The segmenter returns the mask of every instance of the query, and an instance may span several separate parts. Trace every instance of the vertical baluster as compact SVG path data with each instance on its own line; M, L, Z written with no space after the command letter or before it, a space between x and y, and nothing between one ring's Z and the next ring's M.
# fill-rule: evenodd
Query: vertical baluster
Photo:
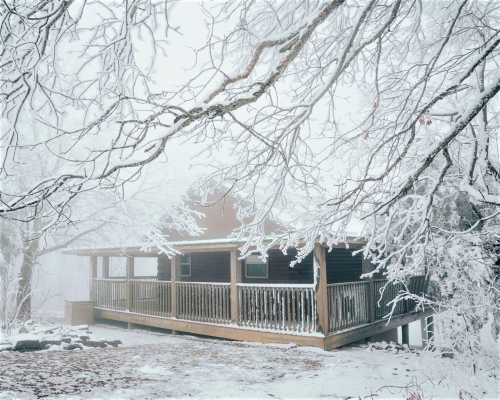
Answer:
M253 325L254 327L254 321L255 323L254 316L254 288L252 287L250 288L249 289L249 321L252 327Z
M225 322L228 318L228 311L226 299L228 298L228 295L229 287L226 285L222 287L222 306L223 310L222 317Z
M199 317L199 313L200 307L199 303L200 299L194 285L191 283L186 283L186 301L185 305L186 319L192 319L197 320Z
M205 320L210 320L211 303L210 294L210 289L211 289L210 285L202 285L205 295L205 305L206 303L205 312Z
M221 302L222 291L223 287L219 284L213 286L216 293L216 299L215 314L215 318L218 323L222 322L221 310L222 312L222 300Z
M200 316L200 320L204 320L206 304L206 299L205 294L204 292L206 288L203 286L197 286L197 290L199 291L201 300Z
M187 282L183 282L181 286L183 295L182 306L182 313L184 319L189 319L194 317L193 308L197 306L194 302L193 290L191 284Z
M306 311L306 330L305 328L306 333L310 332L312 323L312 315L311 300L311 291L307 290L308 289L303 289L305 293L305 297L306 299L305 303Z
M245 325L246 315L245 307L246 303L245 304L244 297L246 292L246 288L242 286L236 286L238 287L238 291L239 311L239 322L241 325Z
M195 295L197 300L196 299L197 308L196 306L196 311L198 319L201 317L202 302L202 298L200 292L198 291L197 290Z
M205 288L206 297L206 301L208 306L206 312L206 319L210 321L211 313L212 300L210 295L211 285L206 285Z
M292 329L291 312L291 306L290 302L291 296L290 289L288 288L286 288L286 294L287 312L286 318L287 322L287 329L288 331Z
M248 323L251 324L253 323L252 318L252 288L247 288L247 299L248 317Z
M248 298L249 316L249 320L250 326L254 326L254 321L255 323L254 316L254 288L252 287L250 287L248 293Z
M246 287L244 291L244 295L243 299L245 306L244 304L245 314L245 325L248 326L248 321L249 317L248 310L248 287Z
M219 314L219 319L222 323L225 319L225 304L224 300L225 296L225 288L227 288L223 285L222 285L218 287L219 295L219 304L220 306L218 314Z
M253 302L254 304L253 297L254 295L252 286L251 288L250 286L248 289L248 314L249 318L248 319L250 326L254 326L254 313Z
M258 287L256 289L256 313L257 327L260 328L261 326L261 318L262 320L261 311L261 289L262 288Z
M186 282L181 282L183 283L179 283L179 288L181 296L180 307L181 318L186 319L188 319L188 315L190 311L190 310L188 306L190 305L186 303L186 297L189 298L191 291L190 284Z
M205 320L209 320L210 316L211 299L210 298L210 285L202 285L202 289L204 293L205 307L204 316Z
M280 319L279 325L279 329L283 330L285 321L284 320L285 316L284 315L284 298L283 289L279 288L278 291L279 295L279 321Z
M160 315L165 318L167 311L168 313L167 300L166 294L167 290L167 284L164 282L157 282L158 289L160 298L160 305L159 303L160 310Z
M300 297L299 301L300 301L299 305L300 311L300 331L303 332L305 327L304 324L304 291L302 290L301 289L299 293Z
M270 311L271 315L271 329L275 329L276 327L276 292L275 288L271 288L270 290L271 294L271 305L270 303L271 309Z
M181 282L175 282L176 288L176 295L179 300L177 300L177 304L176 305L177 309L177 313L180 318L185 318L184 314L185 312L184 304L183 303L184 301L182 295L183 297L183 292L187 291L187 287Z
M248 298L249 304L248 302L249 312L249 320L250 326L255 326L254 323L255 323L254 314L255 316L254 310L255 312L254 305L254 288L252 287L250 287L248 292L249 296Z
M220 287L217 285L213 285L212 288L215 297L214 302L214 307L212 311L213 313L213 317L216 323L220 323L220 318L219 314L220 310L220 298L219 300L220 292Z
M225 323L227 318L226 317L226 303L225 298L226 300L226 294L227 286L225 285L221 285L220 288L220 302L221 306L220 317L222 323Z
M216 313L218 296L217 295L216 286L212 285L210 285L210 297L212 297L210 315L211 320L217 322L217 317Z
M211 285L212 287L212 292L214 296L213 303L212 314L211 316L216 323L218 323L219 322L218 315L219 293L219 291L217 285Z
M206 320L210 321L211 313L211 300L212 300L210 295L211 285L202 285L204 293L205 293L205 305L206 303L205 312L205 320Z
M217 286L213 285L210 285L210 290L213 297L211 302L212 306L210 313L210 317L213 321L218 322L217 317L217 307L218 299Z
M263 322L263 327L266 329L268 329L268 317L269 319L268 312L268 295L269 293L268 288L264 288L263 291L263 311L264 315Z
M313 331L316 332L318 328L317 327L317 320L316 316L318 312L317 309L317 303L318 299L316 297L316 293L312 288L308 289L311 291L313 298L314 316ZM327 292L328 294L328 290L327 288ZM331 322L327 323L330 324L330 323ZM329 320L330 322L330 317Z
M230 286L228 286L226 285L224 293L225 293L225 298L224 302L225 306L225 319L228 320L230 319L230 290L231 290ZM238 291L238 287L236 287L236 291Z
M242 304L240 309L244 310L243 311L243 315L241 317L242 323L243 321L243 325L247 326L248 316L248 310L247 312L248 303L247 298L248 288L244 287L240 287L241 293L241 298Z

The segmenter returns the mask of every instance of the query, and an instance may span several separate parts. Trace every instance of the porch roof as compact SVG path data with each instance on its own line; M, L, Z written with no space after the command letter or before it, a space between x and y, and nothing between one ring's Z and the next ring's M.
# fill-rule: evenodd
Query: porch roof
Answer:
M65 254L83 256L131 256L154 257L158 256L161 252L159 248L155 246L149 247L142 245L126 245L128 246L101 247L68 249L63 252ZM245 241L232 238L222 238L220 239L206 239L192 240L172 241L168 244L180 252L187 251L233 250L238 248Z
M123 246L118 246L68 249L63 252L65 254L81 256L125 256L148 257L156 257L161 254L160 249L154 246L150 247L143 245L127 245ZM229 251L238 249L245 241L245 239L227 238L220 238L218 239L209 239L170 241L169 245L179 252ZM348 237L346 241L331 247L345 247L346 244L358 246L366 243L361 237Z

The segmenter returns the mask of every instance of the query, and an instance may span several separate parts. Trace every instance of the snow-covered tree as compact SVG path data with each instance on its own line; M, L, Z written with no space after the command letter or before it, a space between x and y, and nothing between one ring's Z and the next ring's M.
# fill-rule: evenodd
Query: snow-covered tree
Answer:
M1 10L0 93L3 105L3 176L7 176L19 153L29 148L64 161L63 171L19 191L2 186L0 213L14 215L23 209L33 216L48 202L59 211L79 193L103 187L115 187L135 179L147 164L162 158L167 150L178 143L202 145L211 183L217 178L245 197L259 200L242 206L242 218L253 217L241 234L263 250L267 246L261 226L270 212L281 212L296 229L272 242L286 246L305 242L299 257L309 253L317 238L329 245L346 239L353 224L361 228L367 239L365 253L394 281L425 271L441 286L440 295L434 306L468 313L466 326L477 330L499 309L491 272L499 239L500 173L498 129L499 115L500 8L496 2L474 1L351 0L254 2L242 0L204 4L142 0L120 2L64 1L4 1ZM172 83L164 73L172 63L180 62L169 52L193 26L182 20L183 7L207 25L205 41L196 48L193 67ZM49 139L25 142L22 121L26 114L51 130ZM475 287L482 307L465 307Z

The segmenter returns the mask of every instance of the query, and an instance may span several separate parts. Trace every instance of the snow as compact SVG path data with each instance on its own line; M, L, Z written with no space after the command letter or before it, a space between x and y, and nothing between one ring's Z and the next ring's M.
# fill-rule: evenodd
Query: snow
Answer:
M4 371L0 383L0 400L33 398L29 395L38 386L37 396L47 395L51 398L70 400L85 399L129 399L182 397L205 398L379 398L406 398L417 393L423 399L448 398L498 398L499 393L494 370L482 370L474 377L470 368L456 359L442 358L437 353L419 351L407 352L388 345L388 350L378 350L368 346L352 346L329 352L314 348L300 347L293 345L267 345L226 341L105 325L91 327L93 335L123 341L119 348L89 349L77 351L21 353L8 352L0 353L0 363ZM39 366L44 366L42 380ZM382 344L376 347L385 349L386 345Z

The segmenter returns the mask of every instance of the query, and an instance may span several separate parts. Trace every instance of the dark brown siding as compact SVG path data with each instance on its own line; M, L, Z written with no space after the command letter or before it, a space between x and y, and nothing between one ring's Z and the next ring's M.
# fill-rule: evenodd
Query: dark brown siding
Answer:
M362 254L352 255L353 249L337 248L333 248L329 253L327 250L326 257L327 275L328 283L334 283L354 281L359 280L360 276L362 273Z
M230 282L230 254L227 252L206 252L202 253L191 253L191 277L181 277L178 275L178 281L209 282ZM171 280L171 263L167 256L160 256L158 259L158 280Z
M168 257L163 255L157 258L158 262L158 267L157 276L158 280L162 280L169 281L171 278L171 263Z
M300 264L296 264L293 268L290 268L290 262L295 259L296 253L297 253L295 249L289 249L287 255L285 255L279 250L270 250L268 256L269 270L268 268L269 275L268 279L245 278L245 270L242 271L242 281L248 283L313 283L312 254L307 257Z
M191 277L179 277L179 280L199 282L230 282L230 252L205 252L203 253L191 253Z
M271 250L268 255L269 271L268 279L245 278L244 262L243 260L242 282L251 283L313 283L313 258L311 254L299 264L290 269L290 262L296 257L296 249L289 249L288 254L284 255L280 250ZM226 252L205 252L203 253L191 253L191 277L177 279L187 281L212 282L230 282L230 254ZM352 256L352 249L335 248L330 252L326 251L326 258L328 283L348 282L358 280L363 271L362 254ZM158 280L170 280L170 261L166 256L158 257Z

